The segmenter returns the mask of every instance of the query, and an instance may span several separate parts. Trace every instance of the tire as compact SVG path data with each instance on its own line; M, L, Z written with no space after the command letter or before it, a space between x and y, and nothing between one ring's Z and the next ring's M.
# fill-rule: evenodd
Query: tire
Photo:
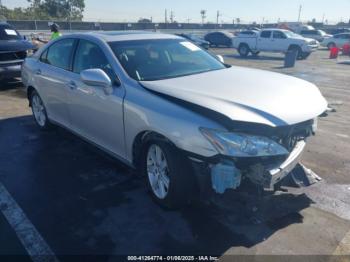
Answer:
M334 47L336 47L336 44L333 42L332 42L328 44L327 47L329 50Z
M241 57L247 57L249 55L250 51L250 49L248 45L246 44L241 44L238 49L238 53L239 53Z
M312 53L302 52L301 56L300 57L301 60L306 60L311 54Z
M46 108L45 107L41 98L36 90L33 90L30 97L30 103L32 110L33 116L37 125L38 125L40 129L45 130L49 129L51 126L51 125L47 116Z
M148 186L154 200L163 207L171 209L176 209L182 207L190 200L191 196L190 194L193 183L192 182L189 166L186 161L187 161L175 147L164 139L152 139L145 144L142 156L142 165L141 163L142 173L146 178Z
M301 60L302 58L302 53L303 53L301 48L298 46L290 46L288 50L290 51L294 51L294 49L297 53L297 60Z

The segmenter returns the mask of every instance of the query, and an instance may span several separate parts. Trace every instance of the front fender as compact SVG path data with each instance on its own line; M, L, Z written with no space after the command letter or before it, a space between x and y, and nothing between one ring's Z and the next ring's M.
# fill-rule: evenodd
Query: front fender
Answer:
M180 105L170 101L139 86L140 87L127 87L127 94L124 103L124 116L126 155L129 161L132 162L133 150L133 144L137 136L142 132L149 131L157 133L169 139L174 145L183 150L206 157L210 157L217 154L216 150L199 131L199 127L204 127L220 129L225 129L224 127L213 121Z

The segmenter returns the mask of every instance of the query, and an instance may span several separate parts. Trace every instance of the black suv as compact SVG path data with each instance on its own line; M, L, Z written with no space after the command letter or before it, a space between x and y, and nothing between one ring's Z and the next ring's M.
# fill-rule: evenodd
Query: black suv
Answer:
M29 50L33 50L34 46L23 37L9 24L4 22L0 22L0 80L18 77L21 75L21 65L26 57Z

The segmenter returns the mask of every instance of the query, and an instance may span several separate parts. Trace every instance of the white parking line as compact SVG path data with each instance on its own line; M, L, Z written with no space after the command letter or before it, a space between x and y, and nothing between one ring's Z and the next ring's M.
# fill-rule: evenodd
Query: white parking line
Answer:
M45 262L50 261L58 262L57 258L49 246L27 217L23 211L12 197L0 181L0 210L3 214L17 235L17 236L28 253L28 254L34 262Z

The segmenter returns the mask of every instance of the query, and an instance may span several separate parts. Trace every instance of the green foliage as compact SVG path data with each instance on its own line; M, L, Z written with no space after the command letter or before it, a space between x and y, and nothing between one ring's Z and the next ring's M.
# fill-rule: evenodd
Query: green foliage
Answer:
M85 4L84 0L27 0L31 5L27 8L19 8L9 9L3 6L0 6L0 15L5 17L9 20L26 20L30 19L41 20L62 20L81 21L83 17L84 7L85 9Z

